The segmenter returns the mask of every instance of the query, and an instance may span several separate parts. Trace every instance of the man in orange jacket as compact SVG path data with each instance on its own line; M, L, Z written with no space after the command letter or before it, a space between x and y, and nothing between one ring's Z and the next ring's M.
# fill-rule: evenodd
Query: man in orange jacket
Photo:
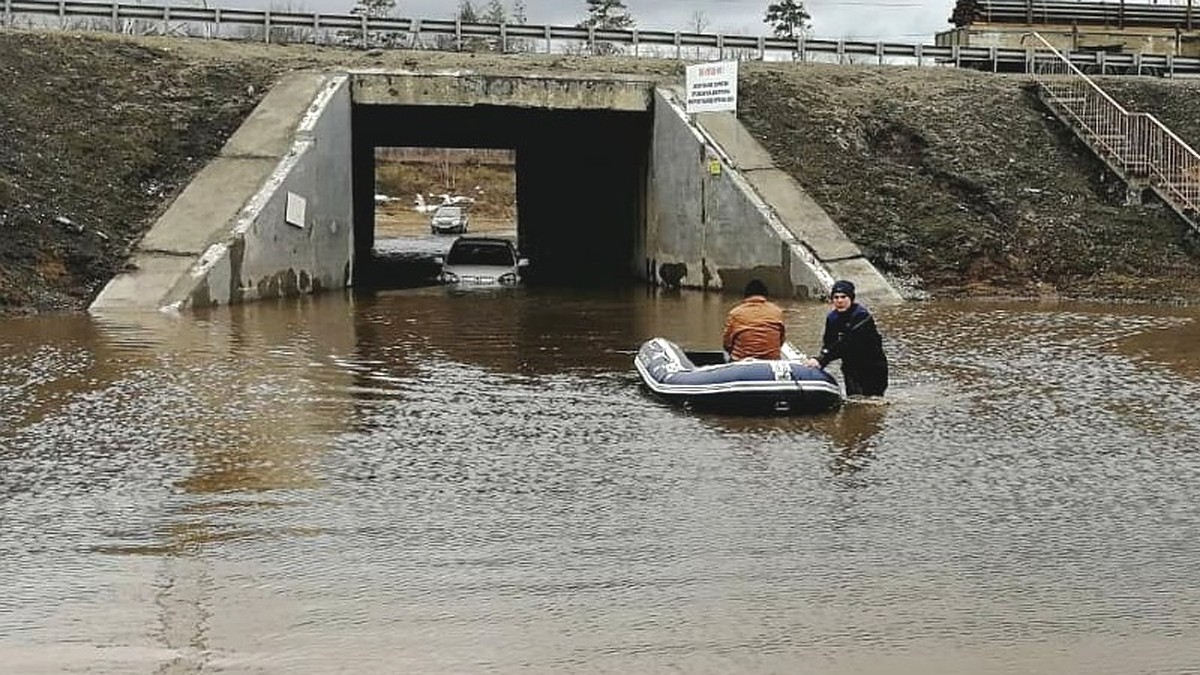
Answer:
M753 279L744 287L743 300L728 312L723 335L723 347L732 360L750 358L779 359L781 347L786 337L782 311L779 306L767 299L767 286L759 279Z

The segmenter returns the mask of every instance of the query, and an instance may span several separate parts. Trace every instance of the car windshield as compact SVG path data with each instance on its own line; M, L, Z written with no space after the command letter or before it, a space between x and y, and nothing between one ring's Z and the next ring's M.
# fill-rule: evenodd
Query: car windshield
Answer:
M436 216L447 217L459 217L461 214L461 207L453 206L447 207L443 206L438 208L435 214Z
M491 242L460 242L453 245L447 257L447 265L477 265L500 266L513 266L515 261L511 249L506 244Z

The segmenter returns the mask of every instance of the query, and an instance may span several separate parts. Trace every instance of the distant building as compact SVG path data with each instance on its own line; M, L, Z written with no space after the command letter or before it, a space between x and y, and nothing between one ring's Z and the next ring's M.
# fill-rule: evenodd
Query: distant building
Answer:
M940 46L1023 48L1031 46L1022 36L1035 30L1059 50L1140 53L1200 57L1200 0L1176 0L1172 4L1136 2L1089 2L1026 0L958 0L949 21L956 27L936 34L935 43Z

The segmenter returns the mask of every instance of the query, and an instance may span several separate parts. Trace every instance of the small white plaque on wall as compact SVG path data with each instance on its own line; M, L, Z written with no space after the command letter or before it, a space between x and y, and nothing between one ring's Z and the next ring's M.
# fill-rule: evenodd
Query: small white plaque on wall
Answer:
M289 191L287 195L285 214L285 222L296 227L301 228L305 228L306 198Z

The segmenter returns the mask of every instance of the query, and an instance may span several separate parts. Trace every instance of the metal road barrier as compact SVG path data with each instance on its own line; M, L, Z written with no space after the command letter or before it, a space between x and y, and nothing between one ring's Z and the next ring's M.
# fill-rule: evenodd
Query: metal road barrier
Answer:
M268 42L301 42L376 48L391 47L472 51L482 45L490 51L555 53L600 54L612 52L612 45L635 56L692 59L821 60L842 63L864 63L984 67L994 71L1027 72L1036 58L1033 49L933 45L803 37L797 39L657 30L608 30L570 26L515 24L464 23L460 21L240 9L57 0L3 0L3 25L105 31L132 34L171 35L229 39L253 39ZM1168 75L1200 73L1200 58L1155 54L1069 52L1063 57L1073 64L1086 68L1098 65L1114 73L1155 72Z
M1095 26L1176 28L1189 31L1200 27L1200 8L1196 8L1190 0L1186 5L1150 4L1143 2L1103 2L1039 0L958 0L952 13L951 20L956 26L969 26L977 23L1023 25Z
M1150 186L1195 228L1200 229L1200 155L1151 114L1127 111L1037 32L1027 34L1039 45L1032 73L1046 101L1070 123L1074 125L1099 153L1121 168L1127 181L1135 185Z

